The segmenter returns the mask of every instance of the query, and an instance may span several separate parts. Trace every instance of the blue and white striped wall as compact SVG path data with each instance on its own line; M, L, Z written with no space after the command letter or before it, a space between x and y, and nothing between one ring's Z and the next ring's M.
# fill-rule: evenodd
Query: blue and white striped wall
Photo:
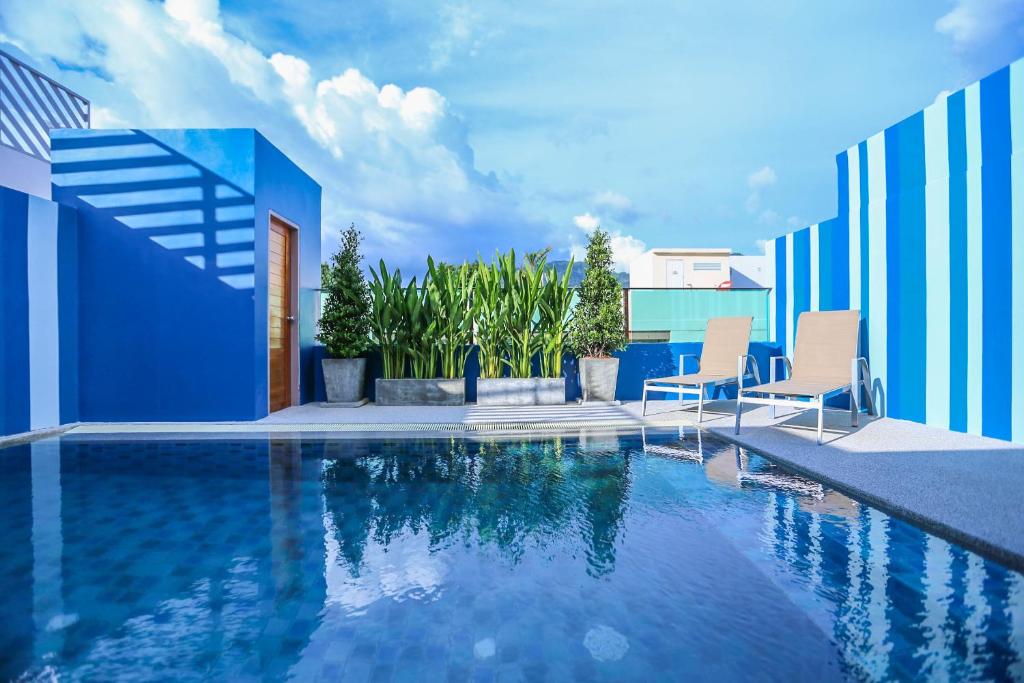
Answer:
M837 155L839 216L769 242L769 261L774 265L776 286L771 304L773 338L791 354L797 318L802 311L854 308L862 310L862 350L869 358L883 414L953 430L1024 443L1024 63L1023 59L954 94L940 96L931 106Z
M0 436L55 426L78 420L77 257L77 218L74 209L11 189L0 187L0 381Z

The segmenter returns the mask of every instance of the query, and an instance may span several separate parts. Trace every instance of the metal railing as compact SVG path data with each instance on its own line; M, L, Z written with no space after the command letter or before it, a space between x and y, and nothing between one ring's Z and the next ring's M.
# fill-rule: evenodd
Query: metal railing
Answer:
M0 145L13 149L45 161L50 159L49 130L59 128L90 128L91 102L9 54L0 49Z

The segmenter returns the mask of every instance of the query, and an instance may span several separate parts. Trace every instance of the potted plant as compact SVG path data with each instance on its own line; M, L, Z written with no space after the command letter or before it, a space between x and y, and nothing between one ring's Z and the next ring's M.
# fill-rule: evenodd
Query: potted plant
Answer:
M353 224L342 234L340 248L333 256L330 263L321 265L322 288L326 296L319 323L317 338L325 347L327 356L322 363L328 403L360 405L366 402L364 396L366 357L359 357L369 348L370 314L370 300L368 287L360 266L362 257L359 251L361 235Z
M585 276L579 290L579 296L569 330L569 347L579 359L580 379L584 402L614 402L619 360L610 354L626 345L621 287L612 269L612 252L608 233L597 227L590 236L587 247Z
M513 251L499 256L492 264L478 264L477 295L474 306L481 373L477 383L477 401L479 405L538 405L561 404L565 403L565 379L561 375L561 346L571 293L568 288L568 276L559 279L554 268L545 268L546 252L528 255L523 264L518 265ZM533 377L538 358L542 377ZM556 350L559 355L558 363L551 362Z
M383 363L383 376L375 381L376 404L381 405L462 405L465 401L465 381L463 377L464 353L459 340L465 338L464 328L467 323L461 320L459 310L463 306L468 307L468 301L460 303L458 299L470 293L460 291L461 284L471 288L471 281L461 281L454 275L455 267L428 262L428 272L420 285L415 277L405 284L398 269L390 273L382 259L377 270L371 269L372 326L374 337L380 347ZM438 368L444 371L445 377L438 377Z

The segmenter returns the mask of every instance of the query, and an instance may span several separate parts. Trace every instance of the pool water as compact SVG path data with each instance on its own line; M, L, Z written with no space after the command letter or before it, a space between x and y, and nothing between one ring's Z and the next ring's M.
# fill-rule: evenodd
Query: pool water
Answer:
M780 468L760 456L709 436L650 431L638 434L507 440L480 439L200 440L93 441L70 437L0 450L0 548L0 679L31 680L609 680L1024 680L1024 576Z

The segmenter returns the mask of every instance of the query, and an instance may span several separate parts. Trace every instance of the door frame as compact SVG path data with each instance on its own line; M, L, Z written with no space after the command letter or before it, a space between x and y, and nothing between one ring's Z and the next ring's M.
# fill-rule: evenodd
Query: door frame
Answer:
M299 328L300 324L299 299L299 246L300 226L274 210L269 210L267 228L267 270L269 279L270 256L269 249L270 234L274 221L289 230L289 269L290 299L289 306L294 320L289 331L290 335L291 364L290 371L290 406L299 405L301 394L299 364ZM267 392L266 406L267 414L270 414L270 388L271 384L270 365L270 326L269 303L269 282L268 285L268 298L266 334L267 349L266 364Z

